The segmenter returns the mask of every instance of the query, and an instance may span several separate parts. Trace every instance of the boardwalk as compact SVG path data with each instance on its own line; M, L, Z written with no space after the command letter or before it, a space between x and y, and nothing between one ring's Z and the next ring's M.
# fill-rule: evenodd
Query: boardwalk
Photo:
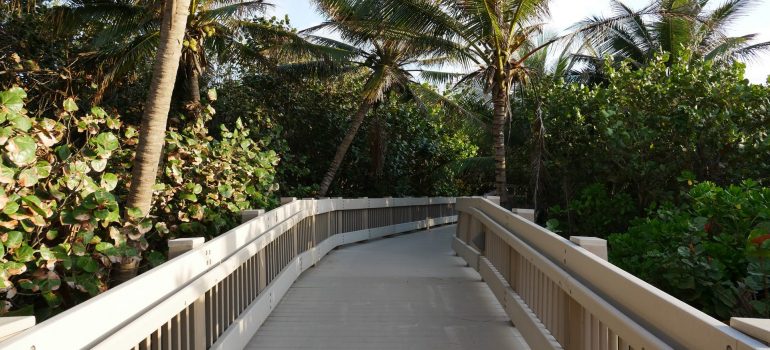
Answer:
M248 349L428 349L452 350L457 349L528 349L516 328L515 329L487 286L473 269L467 268L462 260L454 256L450 244L454 225L441 228L345 247L333 252L314 268L307 271L292 287L283 300L248 345Z

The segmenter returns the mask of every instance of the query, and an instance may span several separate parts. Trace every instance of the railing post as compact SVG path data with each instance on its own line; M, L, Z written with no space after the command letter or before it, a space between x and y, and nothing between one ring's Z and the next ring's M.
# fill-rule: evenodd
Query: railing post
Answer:
M250 220L265 214L265 210L263 209L253 209L251 210L247 210L241 211L241 223L244 223Z
M385 207L386 217L386 221L387 225L385 226L390 226L394 225L393 217L394 215L393 213L395 209L394 208L393 203L394 205L393 197L384 197L387 201L387 206Z
M194 238L183 238L168 240L168 259L170 260L199 246L205 243L205 238L201 237L196 237Z
M371 210L370 205L369 197L359 197L359 199L366 200L367 200L367 205L365 209L361 212L362 214L360 218L361 222L359 226L356 227L358 228L363 227L363 229L369 229L369 211Z
M297 198L295 197L281 197L281 205L284 205L292 202L297 200Z
M190 324L191 329L188 331L192 334L185 334L183 329L183 337L191 337L192 344L191 349L196 350L203 350L207 348L206 339L207 330L205 308L205 295L201 295L192 305ZM169 260L174 258L204 244L206 240L202 237L196 237L194 238L184 238L169 240L168 245L169 250L168 255Z
M735 329L754 338L766 343L770 343L770 319L748 318L742 318L734 317L730 319L730 326Z
M512 211L513 213L518 215L528 220L528 221L535 222L534 211L533 209L532 209L513 208Z
M594 237L576 236L571 236L569 240L604 260L608 260L607 242L606 240Z
M498 196L484 196L484 198L498 205L500 205L500 197Z

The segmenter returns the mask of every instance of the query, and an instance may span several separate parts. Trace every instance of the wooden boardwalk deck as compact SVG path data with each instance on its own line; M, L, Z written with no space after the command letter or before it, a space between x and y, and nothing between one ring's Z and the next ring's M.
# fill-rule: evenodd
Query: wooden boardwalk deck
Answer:
M512 325L507 316L487 286L473 269L466 267L462 259L454 256L450 244L455 225L344 247L335 251L300 277L248 345L246 349L384 349L439 349L444 350L467 349L529 349L520 334Z

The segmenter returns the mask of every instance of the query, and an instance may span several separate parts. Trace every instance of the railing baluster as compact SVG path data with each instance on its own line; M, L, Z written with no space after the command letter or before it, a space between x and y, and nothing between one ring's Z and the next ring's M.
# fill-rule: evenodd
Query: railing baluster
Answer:
M625 340L623 338L619 338L618 343L618 349L622 350L626 350L630 348L629 347Z
M261 250L257 253L258 261L258 293L262 293L267 284L268 278L267 260L266 260L268 248L266 247Z
M160 332L161 331L157 330L151 334L150 339L150 346L152 350L161 350L160 344L161 346L160 337Z
M457 214L454 205L433 198L401 200L340 200L328 209L319 210L328 203L314 200L303 200L300 204L291 198L283 200L287 207L268 213L261 211L244 211L242 217L247 223L209 242L207 249L180 256L198 245L184 246L192 242L188 238L169 244L169 259L180 258L163 265L153 277L169 301L153 295L152 304L137 303L149 312L137 315L133 312L119 323L129 325L123 328L113 318L109 320L110 330L116 334L100 334L98 339L90 338L86 344L109 344L114 346L118 339L131 338L130 342L121 345L138 349L185 349L202 350L222 343L235 332L228 331L231 327L288 265L303 253L307 252L337 234L383 228L380 232L387 232L386 226L416 223L424 227L447 222L446 215ZM507 246L501 237L490 233L490 238L485 236L486 229L477 219L472 225L465 223L460 234L466 241L478 237L481 245L489 244L490 261L502 270L509 283L519 277L517 260L519 256ZM362 234L347 237L345 243L374 237ZM157 316L168 309L174 309L175 314ZM146 282L142 282L139 292L149 290ZM155 272L150 272L136 278L147 282L145 277ZM261 244L255 254L252 245ZM142 334L130 334L140 328ZM400 228L392 233L401 233L404 229ZM270 237L262 236L265 232L270 232ZM278 233L274 227L283 227Z
M148 338L146 338L142 341L139 343L138 348L141 350L148 350L149 348L149 335Z
M218 307L217 314L217 324L216 331L214 339L216 341L220 335L224 332L225 328L226 308L226 291L224 287L224 281L220 281L217 286L217 300L218 298L217 307Z
M608 330L608 349L613 350L618 350L618 337L614 332L613 330L609 329Z
M169 348L173 350L178 350L182 347L180 345L181 341L181 337L180 322L181 316L178 314L171 319L170 324L170 328L169 332L170 340ZM184 312L185 310L181 311Z

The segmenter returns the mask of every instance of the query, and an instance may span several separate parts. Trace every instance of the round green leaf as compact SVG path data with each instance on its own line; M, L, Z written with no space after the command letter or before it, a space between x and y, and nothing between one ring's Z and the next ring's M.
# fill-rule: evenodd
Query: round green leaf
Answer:
M13 214L17 212L19 208L19 204L17 202L13 201L12 202L8 202L4 208L3 209L3 213L7 215L9 215Z
M0 128L0 145L4 145L11 136L13 136L13 129L10 127L4 127Z
M37 176L42 179L47 177L50 176L52 168L51 164L46 161L40 161L35 165L35 169L37 173Z
M8 152L8 157L15 165L22 166L32 163L35 159L35 154L37 147L35 140L28 136L18 136L9 140L5 148Z
M101 172L105 170L106 168L107 163L107 159L93 159L90 164L92 169L97 172Z
M112 151L118 149L120 145L118 139L113 133L109 132L104 132L91 139L91 142L98 147L103 149L107 151Z
M78 110L79 109L73 98L67 98L63 103L63 107L65 111L69 112L73 112Z
M15 182L15 177L17 169L12 168L6 166L1 163L0 164L0 183L10 184Z
M108 115L107 114L101 107L95 106L91 108L91 114L96 117L99 118L103 118Z
M49 240L54 240L58 235L58 230L48 230L46 233L46 238Z
M55 150L59 159L63 161L68 159L71 155L71 151L67 145L63 145L56 147L56 149Z
M18 113L22 111L24 106L23 99L27 97L26 92L22 89L18 87L14 87L10 89L2 92L0 92L0 103L5 107L12 112Z
M30 130L32 126L32 120L25 116L16 114L9 117L8 119L13 127L17 129L25 132Z
M101 182L100 183L101 187L108 191L112 191L117 185L118 181L118 176L112 173L104 173L101 178Z
M138 208L127 208L127 215L132 218L142 218L143 216L142 210Z
M14 255L14 259L18 262L28 262L33 260L35 251L33 248L26 244L22 244L20 247L15 250Z
M37 184L39 179L38 174L35 168L28 168L30 169L25 169L21 171L18 178L18 182L19 186L24 187L31 187Z
M91 273L96 272L98 269L98 262L89 256L79 256L76 263L78 267L79 267L86 272Z
M18 231L11 231L6 234L5 245L7 247L10 249L14 249L18 248L21 244L24 238L23 233L22 233Z

